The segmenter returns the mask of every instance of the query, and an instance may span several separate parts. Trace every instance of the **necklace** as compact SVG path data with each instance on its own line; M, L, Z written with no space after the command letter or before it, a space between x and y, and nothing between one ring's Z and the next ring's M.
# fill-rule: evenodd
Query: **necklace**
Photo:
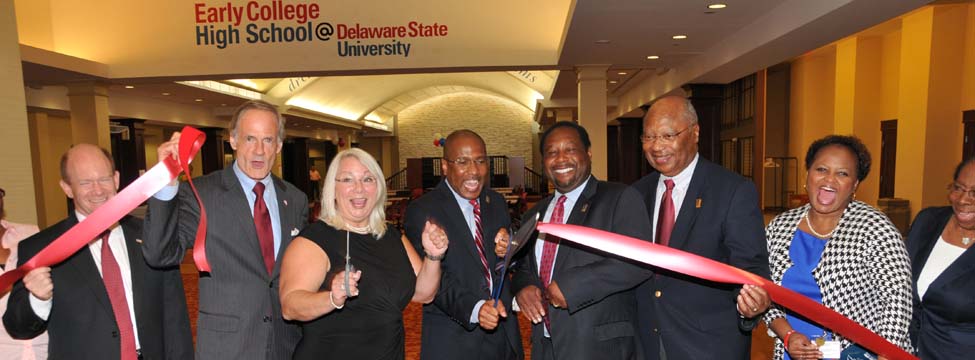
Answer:
M962 243L967 246L968 245L970 245L972 241L972 238L968 237L963 237L962 239Z
M347 223L345 225L347 229L353 232L355 232L359 234L366 234L370 232L371 230L371 226L367 225L363 227L357 227Z
M835 227L830 231L825 234L821 234L815 230L811 224L811 223L808 211L804 216L805 221L809 229L813 234L814 235L820 238L831 238L836 229L836 227Z

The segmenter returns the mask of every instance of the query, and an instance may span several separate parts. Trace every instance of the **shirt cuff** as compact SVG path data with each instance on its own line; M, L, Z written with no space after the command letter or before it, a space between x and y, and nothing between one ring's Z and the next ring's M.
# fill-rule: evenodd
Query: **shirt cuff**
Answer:
M31 307L35 314L37 316L44 321L48 320L52 307L53 300L42 300L36 297L32 294L28 294Z
M485 304L486 300L481 300L476 303L470 318L470 323L474 323L475 324L479 323L479 317L478 317L481 307Z
M152 196L158 200L165 201L169 201L176 197L178 193L179 187L178 185L170 185L168 184L165 186Z

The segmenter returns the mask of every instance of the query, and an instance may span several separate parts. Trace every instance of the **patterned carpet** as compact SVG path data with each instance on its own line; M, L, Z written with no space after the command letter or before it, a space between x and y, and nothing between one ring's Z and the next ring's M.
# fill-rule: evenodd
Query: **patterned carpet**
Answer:
M422 304L410 303L403 314L406 334L406 359L419 359L422 312ZM183 263L181 270L183 276L194 342L196 338L196 325L198 305L197 301L198 297L198 275L192 263ZM764 326L760 325L754 332L751 359L758 360L771 359L772 347L772 338L768 337ZM519 316L518 320L522 336L523 346L525 350L526 359L530 358L531 349L530 338L530 323L526 318Z

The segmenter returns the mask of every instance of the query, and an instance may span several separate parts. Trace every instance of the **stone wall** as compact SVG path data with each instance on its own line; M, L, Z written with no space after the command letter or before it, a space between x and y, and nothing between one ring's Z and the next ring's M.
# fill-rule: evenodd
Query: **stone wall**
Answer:
M503 97L488 94L471 92L461 92L442 95L425 100L403 110L398 116L399 168L405 168L407 159L425 157L442 157L442 148L433 146L434 134L440 133L446 136L452 131L465 128L477 132L486 142L488 155L524 156L526 164L532 164L532 158L537 153L532 146L533 130L533 112L513 101Z

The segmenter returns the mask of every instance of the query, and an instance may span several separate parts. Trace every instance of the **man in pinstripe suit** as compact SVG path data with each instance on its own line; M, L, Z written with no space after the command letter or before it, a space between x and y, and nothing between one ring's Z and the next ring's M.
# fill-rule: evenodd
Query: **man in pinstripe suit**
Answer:
M206 251L212 272L199 275L199 311L196 359L290 359L300 336L298 325L282 318L278 294L279 260L287 246L307 222L307 197L302 191L270 173L283 142L284 120L273 105L260 101L252 101L239 106L230 125L230 143L235 152L235 163L230 167L199 178L195 183L207 213ZM147 263L156 266L180 264L186 250L193 247L200 211L189 186L172 184L150 198L145 224L146 243L143 248ZM159 159L176 154L178 133L168 142L159 146Z

